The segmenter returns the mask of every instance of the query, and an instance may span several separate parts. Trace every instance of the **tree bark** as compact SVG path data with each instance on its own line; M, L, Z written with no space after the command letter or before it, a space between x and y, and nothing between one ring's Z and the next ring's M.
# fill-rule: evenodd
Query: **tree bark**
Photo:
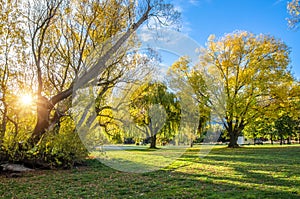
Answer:
M291 138L290 135L287 139L287 144L291 144Z
M228 145L229 148L237 148L240 146L237 143L239 132L237 132L236 127L233 127L233 122L230 120L227 121L227 125L225 125L225 126L228 132L230 139L230 141Z
M7 114L8 110L7 109L6 96L5 96L7 91L5 89L3 84L1 87L3 94L2 98L3 110L1 111L2 115L1 127L0 132L0 146L2 145L6 130L7 122L8 118L7 120Z
M32 135L31 138L30 142L34 145L38 143L41 137L46 131L49 127L50 123L50 113L53 107L49 102L50 101L46 98L42 96L39 96L37 102L37 122Z
M151 138L150 148L152 149L156 149L157 147L156 148L156 143L157 137L155 133Z
M237 143L238 137L243 130L245 126L244 121L242 118L239 122L236 122L236 125L233 125L233 121L231 120L230 120L226 123L228 124L226 129L227 129L228 132L230 137L230 141L228 147L231 148L237 148L240 146Z
M270 141L271 139L271 143L273 146L273 136L271 135Z
M3 117L2 119L0 133L0 146L2 145L6 130L7 120L7 107L4 102L4 109L2 113L2 117Z
M228 145L229 148L238 148L239 146L237 143L238 138L239 134L239 133L232 131L234 132L229 132L230 137L230 141Z

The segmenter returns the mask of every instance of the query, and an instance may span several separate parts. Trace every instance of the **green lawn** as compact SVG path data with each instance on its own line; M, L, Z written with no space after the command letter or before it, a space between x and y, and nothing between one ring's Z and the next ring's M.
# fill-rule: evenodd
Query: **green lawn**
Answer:
M7 178L1 175L0 182L0 198L300 198L300 146L295 145L290 147L272 146L253 146L236 149L229 149L220 147L216 147L204 158L199 158L199 148L196 147L187 151L184 155L167 168L152 172L139 174L135 173L128 173L117 171L103 165L95 160L88 160L88 167L82 167L69 170L45 171L38 171L26 174L22 177L18 178Z

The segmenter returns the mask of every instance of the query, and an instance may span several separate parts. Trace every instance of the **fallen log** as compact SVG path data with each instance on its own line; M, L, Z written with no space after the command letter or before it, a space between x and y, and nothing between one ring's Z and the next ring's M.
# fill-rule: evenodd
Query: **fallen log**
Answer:
M19 172L17 173L28 172L33 171L35 170L26 167L22 165L18 164L4 163L6 164L1 164L0 167L2 167L2 171L11 172Z

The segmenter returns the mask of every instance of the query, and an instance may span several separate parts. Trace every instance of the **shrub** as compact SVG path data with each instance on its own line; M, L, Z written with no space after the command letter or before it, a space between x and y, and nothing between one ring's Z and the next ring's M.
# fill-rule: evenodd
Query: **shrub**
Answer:
M75 130L75 125L73 120L69 117L63 117L59 124L59 128L57 127L52 130L47 132L38 145L30 151L31 155L35 158L42 160L47 163L52 167L71 167L77 163L81 163L87 157L88 153L87 149L84 146Z
M57 168L57 167L64 168L68 168L72 167L76 164L81 163L84 161L88 154L87 150L84 146L75 130L75 126L74 122L71 118L66 116L61 118L60 122L53 128L44 134L40 141L37 145L33 147L29 147L28 142L19 142L16 140L9 141L14 143L8 144L9 147L3 147L3 151L6 151L8 161L17 162L21 162L31 166L32 167Z

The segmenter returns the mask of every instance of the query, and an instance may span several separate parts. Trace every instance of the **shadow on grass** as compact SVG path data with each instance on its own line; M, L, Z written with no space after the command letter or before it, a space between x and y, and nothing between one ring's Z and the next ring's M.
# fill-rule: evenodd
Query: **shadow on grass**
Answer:
M18 179L0 179L0 197L7 198L40 198L44 197L51 198L148 198L299 198L300 176L300 162L299 158L300 146L293 149L261 149L257 148L253 149L243 148L235 150L226 149L218 150L213 150L208 156L203 159L198 158L197 149L192 149L188 151L178 160L168 167L162 170L142 174L132 173L127 173L114 170L102 164L96 160L88 160L88 167L75 169L68 171L46 171L40 175L29 174L27 177Z
M153 197L180 198L199 198L203 197L208 198L300 198L298 190L300 186L299 171L299 157L300 148L276 148L272 149L260 148L220 149L213 150L206 158L201 159L197 157L198 149L192 149L188 151L174 164L163 170L142 174L134 174L130 173L126 174L131 180L126 182L135 186L127 191L130 197L137 197L139 193L144 197L149 198ZM228 171L224 168L230 169Z
M215 182L231 184L235 185L237 187L245 187L255 192L259 191L262 195L256 194L257 197L263 198L272 196L278 198L300 198L300 162L299 158L300 152L300 147L294 147L286 147L264 148L263 147L215 150L209 155L203 159L198 158L194 155L188 153L182 157L181 156L182 161L187 161L196 164L200 164L203 168L197 168L198 172L194 172L190 175L196 178L205 178L213 180ZM218 169L217 168L225 169L222 171L213 171ZM253 189L249 187L255 187Z

